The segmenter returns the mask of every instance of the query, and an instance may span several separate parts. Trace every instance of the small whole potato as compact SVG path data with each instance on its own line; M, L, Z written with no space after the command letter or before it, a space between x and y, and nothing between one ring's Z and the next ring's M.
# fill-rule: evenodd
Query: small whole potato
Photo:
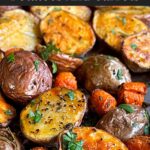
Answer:
M50 89L52 84L52 75L46 63L34 53L21 50L23 51L19 51L11 53L5 57L4 58L1 62L0 67L0 84L3 91L7 96L15 101L23 103L26 103L33 98L38 95L45 91Z
M131 78L129 72L125 66L115 57L110 56L106 55L97 55L95 56L91 56L85 60L83 64L79 68L77 71L77 78L84 86L88 91L92 91L97 88L102 89L110 93L116 93L118 89L118 87L123 83L132 81L131 80Z

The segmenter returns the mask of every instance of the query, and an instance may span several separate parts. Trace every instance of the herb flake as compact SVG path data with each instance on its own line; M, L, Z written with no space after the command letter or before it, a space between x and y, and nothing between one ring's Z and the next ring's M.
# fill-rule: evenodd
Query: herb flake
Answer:
M137 45L133 43L129 46L134 50L138 49L137 48Z
M122 24L125 25L126 25L127 22L125 17L123 17L122 20Z
M74 100L75 94L74 96L74 91L69 91L67 94L70 99L70 100Z
M122 69L118 69L116 76L117 80L122 80L123 78L123 74Z
M126 104L120 104L118 107L125 110L127 113L133 113L134 111L132 107L130 105Z
M38 71L39 65L40 64L39 60L35 60L34 62L35 70Z
M56 73L58 69L57 68L57 64L54 62L52 62L52 73L55 74Z
M53 11L58 11L62 10L61 7L55 7L54 6Z
M8 63L16 61L15 60L15 58L14 53L12 53L7 56L7 61Z
M3 112L7 115L13 115L12 111L9 109Z
M28 117L32 119L34 123L37 123L41 120L42 116L41 112L38 110L37 110L34 112L31 110L28 115Z
M50 55L53 54L60 52L60 49L55 46L55 43L54 45L51 41L47 46L43 48L43 50L40 54L43 60L47 61Z

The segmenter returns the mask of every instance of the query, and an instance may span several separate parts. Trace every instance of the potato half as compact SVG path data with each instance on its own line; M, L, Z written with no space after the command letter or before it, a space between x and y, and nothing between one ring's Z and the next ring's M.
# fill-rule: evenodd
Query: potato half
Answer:
M74 91L68 90L70 89L60 88L54 88L46 92L33 101L22 110L20 119L21 121L21 127L22 131L27 138L35 142L42 143L48 143L56 137L61 132L65 129L70 126L79 126L82 120L84 114L86 110L86 99L83 93L78 90Z
M93 46L95 42L95 36L91 27L87 22L85 22L79 18L67 12L63 11L54 11L50 13L49 14L49 15L42 20L40 26L41 32L45 41L47 44L51 42L53 42L56 46L56 47L60 49L60 51L66 54L75 55L80 55L84 54L90 50Z
M9 49L14 48L21 48L30 51L34 50L36 44L40 42L39 37L39 28L37 24L35 23L35 19L32 15L25 11L20 9L15 9L17 10L13 10L5 12L0 19L0 49L4 52L5 52Z
M132 16L134 15L123 13L119 13L111 11L104 11L97 10L94 15L93 24L94 29L99 38L103 40L110 46L114 49L119 52L121 49L124 38L136 33L138 33L144 30L148 30L148 28L146 24L145 24L140 20L135 17Z
M91 12L90 8L89 8L85 6L32 6L31 8L31 12L41 19L42 19L48 15L48 13L52 12L53 11L58 11L63 10L68 12L80 18L85 21L89 21L91 16Z
M127 148L120 140L106 132L102 130L97 129L93 127L80 127L78 128L74 128L72 132L76 134L77 134L77 141L83 141L83 150L128 150ZM64 134L61 134L59 144L60 142L60 145L59 150L65 150L67 149L63 148L63 135L66 133L62 133Z

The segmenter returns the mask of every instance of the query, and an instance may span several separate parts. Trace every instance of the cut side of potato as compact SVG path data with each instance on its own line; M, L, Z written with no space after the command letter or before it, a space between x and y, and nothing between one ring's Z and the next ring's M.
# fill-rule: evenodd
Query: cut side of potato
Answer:
M82 141L83 143L83 147L82 145L83 150L128 150L128 149L120 140L106 132L102 130L97 129L93 127L81 127L77 128L74 128L71 132L77 135L77 139L76 140L81 142ZM64 142L63 144L64 138L65 133L60 135L60 145L59 150L66 150L68 149L64 148Z
M40 26L41 32L46 43L47 44L51 42L53 42L56 46L56 47L60 49L60 51L66 54L73 55L80 55L84 54L90 50L94 45L95 41L95 36L93 31L90 25L79 18L67 12L63 11L54 11L50 13L49 14L49 15L42 20Z
M25 11L20 9L15 9L17 10L13 10L5 12L0 19L0 41L1 39L0 45L0 49L4 52L5 52L9 49L14 48L21 48L30 51L34 50L36 44L37 44L40 42L39 37L40 37L39 32L39 28L37 24L35 23L35 19L32 15Z
M123 52L123 56L128 67L134 72L146 72L150 70L150 38L150 31L146 31L130 36L124 40L122 51Z
M42 143L48 143L52 140L57 137L58 134L67 128L71 126L71 127L75 126L79 126L86 110L86 99L83 93L78 90L74 91L64 88L54 88L44 93L36 99L34 100L22 110L20 119L21 121L21 127L22 131L27 138L35 142Z
M133 15L124 13L120 13L108 11L104 12L99 10L97 10L94 15L93 24L94 29L99 38L103 40L110 46L114 49L119 52L121 49L124 38L130 36L130 35L138 33L144 30L148 30L148 28L146 24L145 24L140 20L134 17Z
M85 21L89 21L91 16L91 12L90 8L89 8L85 6L32 6L31 8L31 12L35 15L41 19L42 19L48 15L48 13L52 12L53 11L58 11L63 10L68 12L80 18Z

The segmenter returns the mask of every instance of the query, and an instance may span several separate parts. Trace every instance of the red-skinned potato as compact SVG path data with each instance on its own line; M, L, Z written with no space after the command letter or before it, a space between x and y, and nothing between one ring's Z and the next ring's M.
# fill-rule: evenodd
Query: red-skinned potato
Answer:
M0 84L2 89L6 96L7 96L17 102L24 103L26 103L43 92L50 89L52 85L52 75L46 63L34 53L26 51L16 51L18 52L11 53L2 60L0 66L0 71L1 69L0 76Z

